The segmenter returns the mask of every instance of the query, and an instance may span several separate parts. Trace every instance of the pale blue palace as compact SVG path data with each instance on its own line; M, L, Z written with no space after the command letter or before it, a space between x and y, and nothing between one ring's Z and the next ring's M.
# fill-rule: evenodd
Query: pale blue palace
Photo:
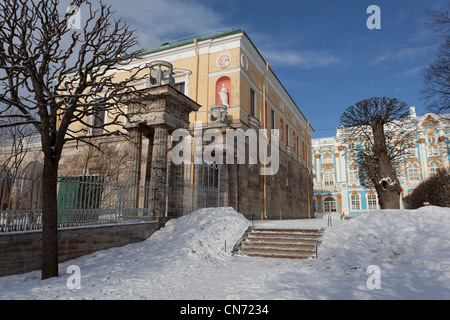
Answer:
M375 190L361 185L358 166L353 164L349 155L364 146L364 142L357 138L353 139L342 139L341 129L337 129L337 133L335 137L312 139L314 184L314 204L316 213L334 213L348 216L379 209L378 198ZM402 189L401 199L408 195L417 185L432 176L440 168L449 168L450 158L450 114L441 115L430 113L420 116L416 115L415 108L411 106L408 123L413 123L415 129L406 142L408 147L403 150L403 163L398 173Z

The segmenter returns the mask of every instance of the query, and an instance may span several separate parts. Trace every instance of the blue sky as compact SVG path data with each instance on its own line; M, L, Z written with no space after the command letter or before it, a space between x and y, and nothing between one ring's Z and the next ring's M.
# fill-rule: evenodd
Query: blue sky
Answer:
M427 112L420 97L423 82L422 69L431 63L440 41L427 25L426 10L434 10L448 2L441 0L303 0L290 1L242 0L200 1L172 0L135 0L131 1L109 0L114 9L137 31L143 47L153 47L167 41L220 28L230 28L244 30L258 49L316 131L312 138L333 136L340 122L340 117L346 108L361 100L375 96L395 97L416 108L417 113L421 115ZM381 11L381 29L369 30L365 24L370 15L365 12L370 5L378 5Z

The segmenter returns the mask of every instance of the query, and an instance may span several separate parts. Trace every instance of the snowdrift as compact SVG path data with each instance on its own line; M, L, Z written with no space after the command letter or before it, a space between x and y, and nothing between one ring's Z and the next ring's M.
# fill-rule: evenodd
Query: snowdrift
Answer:
M263 227L312 228L325 228L317 259L301 260L254 258L230 255L232 247L251 223L241 214L230 208L213 208L199 210L189 215L171 220L162 228L145 241L118 248L112 248L60 264L60 277L40 281L40 271L0 278L0 299L244 299L253 300L288 299L450 299L450 208L428 207L416 210L384 210L365 213L349 220L340 220L338 216L333 216L333 225L327 228L327 217L311 220L255 221L255 226ZM73 264L81 269L81 290L70 290L66 285L70 275L65 272ZM368 284L374 266L380 271L378 288L371 288Z
M252 223L242 215L229 206L225 208L217 208L201 209L196 211L191 214L175 219L169 220L164 227L156 232L146 241L146 245L152 248L151 253L168 260L181 260L185 258L194 259L222 259L230 254L232 247L242 235L249 226Z

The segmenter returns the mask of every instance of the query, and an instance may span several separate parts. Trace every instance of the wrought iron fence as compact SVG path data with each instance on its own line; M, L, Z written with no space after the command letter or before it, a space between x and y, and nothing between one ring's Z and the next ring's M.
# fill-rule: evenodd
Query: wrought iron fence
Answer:
M67 227L124 222L126 220L153 220L154 196L154 188L148 185L134 185L118 181L106 176L98 175L80 176L73 176L59 177L58 182L57 204L58 212L58 227ZM45 188L40 177L31 175L24 175L20 176L4 174L4 171L0 176L0 232L31 230L42 228L42 200Z
M185 166L184 173L184 184L183 207L183 214L188 214L196 210L201 208L216 207L220 207L220 175L222 167L220 164L214 164L216 163L209 164L205 162L201 164L193 164L193 158L192 163Z
M148 184L144 185L136 185L116 180L104 175L77 175L58 177L57 195L58 227L73 227L99 224L118 223L136 220L154 220L154 213L155 187ZM16 175L0 169L0 232L34 230L42 228L42 201L45 190L40 173ZM200 208L215 207L220 206L220 179L221 165L203 163L199 165L185 165L183 200L183 214L188 214ZM171 187L167 186L166 211L170 214L172 203L173 196Z

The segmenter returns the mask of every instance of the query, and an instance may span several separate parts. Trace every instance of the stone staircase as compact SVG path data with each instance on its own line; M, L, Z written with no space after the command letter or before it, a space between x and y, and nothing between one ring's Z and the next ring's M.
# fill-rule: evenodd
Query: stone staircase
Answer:
M320 243L320 240L323 230L315 229L267 229L250 227L234 247L232 253L236 255L258 257L276 258L299 259L307 259L316 257L317 253L317 247Z

